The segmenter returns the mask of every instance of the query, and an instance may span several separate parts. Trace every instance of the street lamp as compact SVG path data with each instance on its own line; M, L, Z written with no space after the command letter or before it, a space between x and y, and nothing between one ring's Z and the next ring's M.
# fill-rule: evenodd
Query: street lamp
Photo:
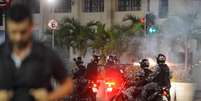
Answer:
M46 1L50 4L54 4L55 2L55 0L48 0Z
M55 1L57 0L47 0L48 4L52 7L52 11L53 17L54 19L54 11ZM54 29L52 29L52 48L54 48L54 42L55 44L54 40L55 42L54 37L55 37L54 33Z
M54 9L56 5L56 0L47 0L47 2L49 6L50 7L51 7L52 12L54 15Z

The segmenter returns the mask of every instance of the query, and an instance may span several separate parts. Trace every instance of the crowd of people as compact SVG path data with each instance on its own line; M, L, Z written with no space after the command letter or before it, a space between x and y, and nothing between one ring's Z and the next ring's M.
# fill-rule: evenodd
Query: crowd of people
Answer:
M138 86L138 88L141 88L140 92L138 92L138 96L139 94L141 99L140 101L157 101L155 100L150 100L146 99L152 94L147 93L151 90L155 90L155 91L159 89L166 88L167 90L167 97L168 101L170 101L170 95L169 90L171 86L170 79L170 71L168 65L164 62L166 62L166 58L165 55L161 54L159 54L156 59L157 63L156 67L155 65L155 69L153 72L149 67L149 60L147 59L143 59L139 62L141 70L136 73L130 74L126 74L126 72L123 72L125 68L128 68L126 66L122 65L117 57L118 56L109 55L106 59L106 63L104 64L99 64L100 56L96 55L93 55L90 63L88 63L86 67L83 65L83 61L81 57L79 57L76 59L74 59L76 64L79 69L76 71L74 71L74 79L83 78L81 79L86 78L87 80L94 81L101 79L100 77L102 74L101 72L105 71L104 72L104 79L111 79L117 82L115 83L121 85L123 82L127 80L130 82L136 82L134 83L130 83L128 87L130 91L133 91L136 93L136 89L132 86ZM125 75L134 75L141 78L137 81L134 79L130 79L128 80L126 76L125 78ZM101 71L101 68L104 67L103 71ZM133 101L134 97L129 100ZM130 89L134 88L131 90Z

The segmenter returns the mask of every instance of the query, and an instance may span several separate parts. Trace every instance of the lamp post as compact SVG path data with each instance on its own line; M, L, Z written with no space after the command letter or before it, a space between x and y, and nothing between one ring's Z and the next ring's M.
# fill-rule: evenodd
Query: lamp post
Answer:
M148 27L147 22L147 14L151 13L150 12L150 0L147 0L146 3L146 8L143 10L145 11L144 14L144 26L145 32L144 33L145 37L144 41L149 44L148 42L149 40L149 36L146 34L148 34L147 29L147 25ZM148 45L144 48L146 48L146 50L149 50L149 45ZM145 57L148 55L148 51L147 51Z
M47 0L48 4L52 7L51 9L53 17L54 19L54 10L55 6L54 8L55 4L54 6L56 0ZM54 46L55 42L55 37L54 39L55 35L55 29L52 29L52 37L51 35L52 39L52 47L54 50L55 44Z

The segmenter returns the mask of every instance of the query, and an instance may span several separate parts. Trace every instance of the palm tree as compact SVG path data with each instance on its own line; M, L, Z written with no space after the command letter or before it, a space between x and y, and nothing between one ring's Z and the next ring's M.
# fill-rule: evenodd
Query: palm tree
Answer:
M99 53L104 54L104 50L105 46L110 40L110 38L106 30L105 29L105 24L103 24L99 22L97 24L96 22L95 30L94 28L95 32L93 36L93 41L91 45L91 47L95 52Z
M101 51L100 53L104 55L112 54L116 54L116 55L120 56L125 52L129 50L129 46L130 42L131 41L133 37L138 36L137 31L139 30L133 30L134 27L139 23L139 19L136 18L138 17L134 17L130 15L123 19L123 21L126 21L131 20L132 22L132 24L128 26L116 25L112 26L112 28L108 30L106 30L105 26L106 25L99 22L95 24L96 28L95 30L94 37L91 48L95 50Z
M95 32L93 37L94 37L92 41L93 41L91 47L92 49L101 54L105 56L105 55L112 54L119 54L119 55L123 52L121 51L127 48L122 48L122 46L128 46L126 45L125 45L126 41L124 36L127 34L121 34L125 31L124 30L122 27L121 29L117 28L116 27L108 30L106 30L105 26L106 25L99 22L97 22L95 26L96 28L95 27Z
M116 33L116 38L117 38L115 44L116 42L116 50L119 55L124 54L122 53L126 52L136 58L139 57L140 53L139 51L140 45L140 40L135 40L138 38L142 37L144 32L144 24L140 21L141 19L135 16L131 15L127 15L123 20L124 22L127 21L131 21L131 24L127 26L123 26L117 25L119 26L114 26L112 30L114 34L115 33ZM115 46L114 44L113 46ZM118 36L118 39L117 37Z
M61 32L57 31L61 34L62 32L67 36L61 36L62 38L66 37L67 42L65 42L65 45L69 46L68 47L68 48L72 47L74 51L74 52L78 52L80 56L81 55L86 55L84 54L88 51L87 50L91 45L92 40L94 40L94 35L95 31L93 27L94 26L98 23L97 22L93 22L93 21L90 22L85 25L83 25L78 21L73 18L65 18L64 21L61 26L60 31Z
M124 17L123 21L126 22L127 21L131 21L131 24L127 26L127 30L129 31L130 29L132 32L136 32L140 31L140 32L144 30L144 24L142 23L145 23L140 21L142 20L138 17L133 15L128 15Z
M90 22L85 25L83 25L77 20L73 18L71 18L65 17L61 22L58 29L55 34L55 45L58 47L63 48L67 50L68 53L71 47L72 48L74 53L78 53L81 56L85 55L86 52L89 46L90 48L91 44L91 43L94 38L94 35L95 31L93 27L94 26L95 26L97 22L93 22L93 21ZM50 30L48 30L47 32L49 35L50 31Z
M112 54L113 53L118 55L119 57L124 52L128 50L129 42L132 38L136 36L136 30L132 30L134 25L139 22L136 18L129 16L128 17L124 19L124 21L131 20L132 24L129 26L123 26L117 25L108 30L106 30L105 26L106 25L99 22L92 21L87 23L88 24L82 24L77 20L73 18L64 18L61 22L59 26L59 28L56 32L55 37L55 42L56 46L61 47L65 49L66 49L68 53L71 47L76 54L77 52L80 56L84 56L86 53L88 49L92 49L104 55Z

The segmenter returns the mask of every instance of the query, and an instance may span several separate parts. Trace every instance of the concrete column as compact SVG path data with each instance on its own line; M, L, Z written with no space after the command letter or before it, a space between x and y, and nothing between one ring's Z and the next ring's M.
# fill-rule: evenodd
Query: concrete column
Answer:
M72 0L72 10L71 14L72 12L72 17L74 17L76 19L81 19L82 5L83 0Z

